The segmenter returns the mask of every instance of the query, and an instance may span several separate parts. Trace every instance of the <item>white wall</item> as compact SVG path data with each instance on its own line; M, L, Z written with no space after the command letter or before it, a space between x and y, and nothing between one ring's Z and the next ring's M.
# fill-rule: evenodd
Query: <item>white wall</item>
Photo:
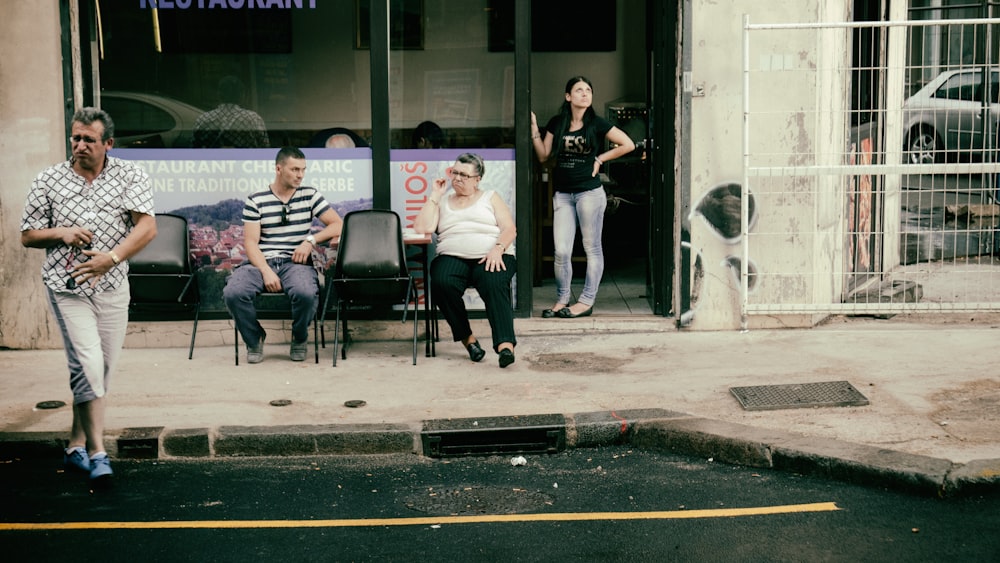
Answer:
M692 209L711 188L730 183L743 184L743 60L742 27L743 15L748 13L753 24L834 22L850 20L849 5L833 0L769 3L746 0L694 1L692 13L692 83L706 95L692 98L690 133L691 155L690 168ZM795 273L790 276L775 276L755 289L754 299L764 303L827 303L839 293L841 281L832 276L843 253L843 241L835 235L843 219L844 195L830 178L820 178L815 185L800 178L767 181L782 196L768 198L755 193L759 220L750 232L769 235L751 240L750 260L759 271ZM763 80L752 83L756 110L766 117L770 104L802 107L800 114L752 122L750 154L780 152L768 166L823 164L811 160L813 154L837 154L828 147L844 145L844 124L836 121L845 117L847 77L825 76L820 81L787 79ZM724 239L700 216L691 217L691 240L705 270L690 327L702 330L737 329L742 326L739 278L727 264L727 257L742 257L742 242ZM829 58L850 58L849 44L843 41L844 31L826 35L816 31L808 33L756 33L750 65L759 65L763 55L772 55L796 68L830 67ZM811 326L821 318L811 315L774 317L757 315L748 319L750 326ZM834 235L798 236L802 233L830 233Z

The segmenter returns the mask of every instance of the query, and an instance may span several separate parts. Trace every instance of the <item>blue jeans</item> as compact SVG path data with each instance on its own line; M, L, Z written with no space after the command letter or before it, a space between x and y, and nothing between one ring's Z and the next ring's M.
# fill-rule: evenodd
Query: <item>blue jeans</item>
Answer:
M268 259L270 266L280 278L282 287L291 302L292 334L294 342L304 342L308 340L309 326L316 313L319 298L317 273L312 265L293 263L290 258ZM257 319L257 314L254 301L255 297L264 291L263 278L259 269L246 261L233 270L223 291L223 298L239 332L248 346L256 346L264 332Z
M570 304L573 270L571 261L577 226L579 225L583 246L587 260L586 276L582 293L577 301L582 304L593 306L604 271L604 258L602 240L604 215L607 204L607 197L604 187L595 189L579 193L554 192L553 203L554 271L557 284L557 303Z

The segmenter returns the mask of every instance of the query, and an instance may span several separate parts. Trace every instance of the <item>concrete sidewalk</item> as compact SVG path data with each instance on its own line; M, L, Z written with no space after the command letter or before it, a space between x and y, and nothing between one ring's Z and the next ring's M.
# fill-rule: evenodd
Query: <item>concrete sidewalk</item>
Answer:
M405 329L398 340L371 340L399 323L357 323L357 340L334 369L331 346L321 350L320 364L289 362L287 345L270 331L263 364L245 365L245 349L235 367L229 322L205 323L190 361L183 333L172 348L126 348L111 385L107 422L112 457L159 457L383 453L404 451L436 456L433 439L489 440L537 432L555 437L543 450L625 443L738 464L806 472L862 483L942 495L1000 492L1000 381L990 360L1000 332L988 321L924 316L883 320L837 317L814 329L701 332L677 332L671 319L595 317L576 320L518 319L517 363L502 371L490 346L485 320L473 324L488 353L484 361L474 365L444 329L435 358L425 358L422 344L414 367ZM63 350L25 351L0 351L0 371L5 391L0 397L0 458L55 455L69 433L71 408L37 409L42 401L70 401ZM847 381L870 401L866 406L744 410L729 388ZM364 406L345 406L358 399Z

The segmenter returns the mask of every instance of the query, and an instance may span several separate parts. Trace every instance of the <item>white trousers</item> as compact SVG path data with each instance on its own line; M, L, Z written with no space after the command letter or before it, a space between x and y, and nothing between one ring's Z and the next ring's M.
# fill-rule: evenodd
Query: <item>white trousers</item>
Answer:
M116 289L87 296L48 290L51 308L62 333L70 376L70 385L74 398L74 404L84 403L106 395L111 375L117 363L124 343L127 327L130 296L129 286L127 281Z

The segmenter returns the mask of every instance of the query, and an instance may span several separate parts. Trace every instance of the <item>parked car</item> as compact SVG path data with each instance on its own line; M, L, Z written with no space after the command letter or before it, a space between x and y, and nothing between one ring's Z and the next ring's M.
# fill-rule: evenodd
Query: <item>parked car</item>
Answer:
M975 156L974 152L983 150L986 133L994 136L990 147L996 148L996 138L1000 113L998 98L1000 91L1000 69L991 71L989 113L988 121L983 122L984 83L981 69L968 68L946 71L932 80L905 101L903 106L904 156L905 162L916 164L944 162L948 155L964 155Z
M195 121L204 111L187 103L174 99L157 95L136 92L102 91L100 106L110 114L115 123L115 146L121 148L183 148L192 146L192 134Z

